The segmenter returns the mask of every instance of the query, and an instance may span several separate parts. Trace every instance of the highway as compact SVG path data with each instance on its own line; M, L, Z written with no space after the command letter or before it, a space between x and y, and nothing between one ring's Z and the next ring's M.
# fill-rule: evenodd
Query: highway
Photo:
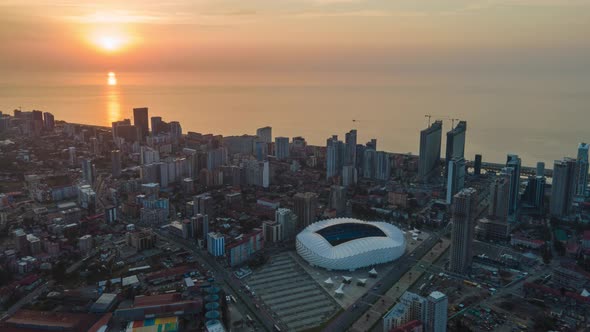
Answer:
M379 300L400 278L416 264L416 261L423 257L439 240L441 236L439 233L433 233L433 235L422 243L412 252L404 256L395 262L395 267L382 277L381 282L381 286L374 290L370 290L345 311L330 323L324 330L328 332L337 332L346 331L356 321L365 315L367 311L371 308L372 304Z

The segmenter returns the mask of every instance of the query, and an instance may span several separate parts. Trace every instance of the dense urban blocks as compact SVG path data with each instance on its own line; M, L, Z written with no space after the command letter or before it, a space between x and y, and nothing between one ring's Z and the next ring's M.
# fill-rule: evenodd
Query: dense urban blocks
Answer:
M383 222L368 222L350 218L339 218L320 221L310 225L297 235L296 247L298 254L310 264L332 270L352 270L393 261L403 255L406 245L404 235L396 226Z

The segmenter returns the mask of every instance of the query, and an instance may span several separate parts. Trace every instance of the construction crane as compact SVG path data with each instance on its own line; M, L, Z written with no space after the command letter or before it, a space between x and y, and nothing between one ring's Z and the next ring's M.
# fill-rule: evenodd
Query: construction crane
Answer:
M428 114L424 116L428 118L428 127L430 127L430 123L431 121L432 115Z

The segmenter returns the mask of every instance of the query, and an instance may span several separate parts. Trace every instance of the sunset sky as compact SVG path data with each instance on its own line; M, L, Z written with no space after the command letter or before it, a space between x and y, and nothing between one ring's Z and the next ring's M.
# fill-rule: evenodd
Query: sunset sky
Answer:
M142 0L108 0L91 2L55 0L2 0L0 4L0 69L6 73L61 71L73 72L136 71L167 71L212 73L237 72L279 75L310 73L359 73L359 77L404 72L516 72L553 73L579 75L588 73L590 62L590 1L582 0L244 0L178 0L164 1Z

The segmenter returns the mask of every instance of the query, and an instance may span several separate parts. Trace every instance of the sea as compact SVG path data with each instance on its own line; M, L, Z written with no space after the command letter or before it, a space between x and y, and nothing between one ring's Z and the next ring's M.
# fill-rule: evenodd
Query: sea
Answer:
M590 83L567 77L496 76L482 77L444 75L435 77L401 75L385 81L371 82L350 80L342 81L264 81L187 79L187 74L161 73L116 73L117 85L108 85L106 72L62 74L46 73L14 79L0 79L0 111L11 114L14 109L36 109L53 113L57 119L69 122L110 126L111 122L132 117L133 107L149 107L149 116L162 116L164 121L179 121L184 131L230 135L254 134L259 127L272 126L274 136L303 136L311 145L325 145L327 138L337 134L344 140L344 134L351 129L357 129L359 144L376 137L378 150L418 154L420 130L428 126L429 121L443 120L445 133L458 120L467 120L466 159L473 159L475 154L482 154L484 161L504 163L508 153L520 155L524 165L534 166L538 161L544 161L550 169L554 160L576 155L578 142L590 142Z

